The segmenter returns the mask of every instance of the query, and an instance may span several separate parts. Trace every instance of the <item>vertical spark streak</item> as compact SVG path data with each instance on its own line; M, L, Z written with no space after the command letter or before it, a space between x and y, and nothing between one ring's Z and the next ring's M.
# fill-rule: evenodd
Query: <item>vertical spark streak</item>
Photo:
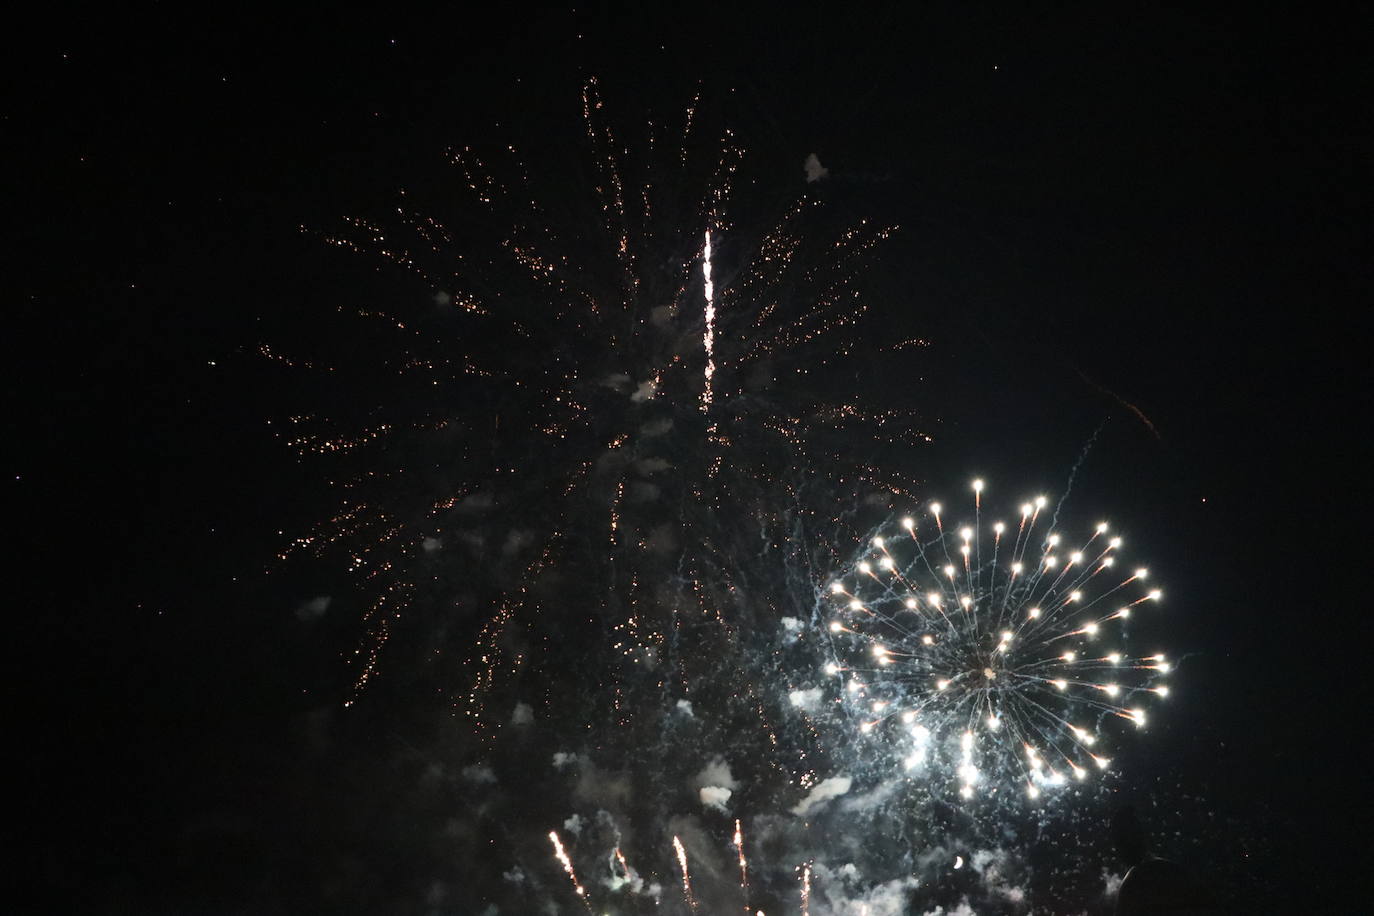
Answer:
M714 288L712 277L712 255L711 234L709 228L705 234L705 241L702 267L704 282L705 306L705 326L703 343L706 356L706 364L704 372L704 386L701 404L702 413L709 411L712 400L712 379L716 368L713 358L715 313Z
M679 838L674 835L673 844L682 874L682 882L685 899L691 909L696 910L696 904L691 889L686 852Z
M559 837L556 831L550 831L549 836L555 850L555 855L569 877L577 895L587 906L586 890L580 885L569 857L566 853Z
M744 909L747 914L749 909L748 902L748 884L747 861L743 849L743 839L741 823L737 818L735 825L735 830L733 840L737 851L740 874L741 887L744 894Z
M809 905L811 886L811 872L810 863L802 865L801 911L802 916L809 916Z

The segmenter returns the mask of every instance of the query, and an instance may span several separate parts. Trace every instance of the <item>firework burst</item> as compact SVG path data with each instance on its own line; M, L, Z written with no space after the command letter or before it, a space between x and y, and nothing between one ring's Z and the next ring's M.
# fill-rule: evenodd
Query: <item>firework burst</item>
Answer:
M1121 727L1137 729L1147 725L1147 704L1169 694L1160 680L1171 668L1163 654L1131 655L1125 648L1125 625L1137 608L1162 598L1145 568L1128 566L1121 557L1123 542L1104 521L1080 536L1047 518L1045 496L1022 504L1009 522L984 519L981 481L974 482L973 520L951 526L938 502L874 536L859 558L827 584L822 597L832 653L824 668L834 704L856 728L866 752L890 760L936 793L956 792L965 799L1013 790L1031 800L1109 768L1111 736Z
M265 343L260 352L287 370L323 377L327 403L352 385L360 396L335 415L303 408L276 423L301 458L324 462L339 503L328 519L283 546L282 563L299 553L343 563L356 592L367 595L363 637L352 656L354 699L376 678L387 643L411 621L413 647L427 660L463 658L463 671L438 675L467 683L455 702L484 734L500 728L508 707L489 713L486 698L532 669L533 644L552 641L541 621L562 620L562 608L577 606L588 659L606 650L623 667L657 668L686 620L728 625L732 539L753 536L720 521L726 507L751 500L762 525L779 512L758 494L780 484L780 467L892 488L911 484L864 465L855 441L914 442L926 439L911 411L869 412L832 398L833 386L811 381L854 355L866 303L853 282L863 256L892 230L860 220L838 226L818 198L802 196L760 233L730 222L731 188L744 153L725 128L707 135L694 101L676 133L651 123L642 140L643 162L609 128L594 81L582 92L583 154L592 166L588 188L561 181L569 164L532 166L513 146L486 157L470 147L450 153L470 200L446 222L404 199L386 220L354 219L328 243L386 261L424 285L408 306L345 310L367 329L368 347L293 356ZM628 715L612 683L604 705ZM431 635L461 632L462 650Z

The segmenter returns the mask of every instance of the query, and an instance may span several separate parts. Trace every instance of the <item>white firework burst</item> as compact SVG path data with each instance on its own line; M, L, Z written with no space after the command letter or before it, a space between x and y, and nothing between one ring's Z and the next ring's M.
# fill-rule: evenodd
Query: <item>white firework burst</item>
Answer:
M1123 541L1104 522L1081 534L1055 529L1043 496L1022 504L1010 521L984 521L982 481L975 481L972 523L947 526L940 503L931 502L922 517L908 517L873 537L853 564L829 582L821 598L833 653L824 670L836 705L861 735L896 758L912 776L923 776L934 794L957 791L964 799L1013 789L1032 800L1109 768L1109 739L1119 726L1140 729L1147 723L1146 703L1169 694L1160 678L1171 669L1165 655L1132 656L1125 650L1123 624L1139 605L1161 599L1144 567L1128 567L1120 558Z

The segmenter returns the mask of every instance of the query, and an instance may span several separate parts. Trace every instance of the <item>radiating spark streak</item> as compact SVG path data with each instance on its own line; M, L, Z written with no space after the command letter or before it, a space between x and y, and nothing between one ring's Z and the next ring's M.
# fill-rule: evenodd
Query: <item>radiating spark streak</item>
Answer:
M733 841L737 851L738 864L740 872L740 885L744 895L744 910L748 911L749 888L747 862L744 851L741 821L736 818Z
M687 857L685 849L679 838L675 835L672 842L681 873L684 898L691 909L696 910L696 902L691 888Z
M556 858L561 864L565 872L569 877L575 892L585 905L590 909L585 889L579 882L570 859L567 854L556 831L550 831L549 837L554 848Z
M704 371L704 387L701 402L701 410L705 412L709 411L713 397L713 379L716 369L714 358L715 315L716 313L714 287L712 276L712 248L711 231L706 229L702 263L705 303L703 344L706 357L706 363Z

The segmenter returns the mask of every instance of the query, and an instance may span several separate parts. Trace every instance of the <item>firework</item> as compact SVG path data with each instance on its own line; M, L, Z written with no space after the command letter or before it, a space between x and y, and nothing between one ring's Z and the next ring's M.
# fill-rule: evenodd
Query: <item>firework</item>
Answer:
M634 670L657 665L688 619L725 620L734 528L718 521L721 506L753 497L761 519L779 511L761 495L786 467L884 486L910 485L864 464L856 443L925 441L913 411L866 411L833 398L833 387L809 379L859 354L859 321L869 308L853 282L863 256L892 231L861 219L837 225L815 197L801 197L762 232L731 223L732 183L744 154L724 127L708 138L694 101L668 163L656 151L656 125L646 134L642 162L609 127L594 80L582 92L583 154L595 179L584 187L567 183L567 158L534 166L512 145L488 156L468 147L450 153L470 199L455 219L440 220L406 197L387 219L349 219L347 230L325 237L334 246L382 259L424 289L404 304L344 310L370 341L366 348L289 356L275 344L259 348L281 371L320 376L333 413L303 406L275 424L300 457L319 461L339 500L327 519L282 547L282 562L300 553L341 564L352 591L365 597L362 638L351 656L354 700L375 680L387 645L403 632L431 668L449 657L463 665L456 704L488 738L505 723L487 707L490 693L536 667L525 645L549 641L550 603L585 610L583 655ZM634 706L614 700L617 685L609 682L604 705L623 720ZM365 410L338 409L336 393L352 390ZM435 644L429 633L443 630L466 642ZM551 581L576 569L576 586Z
M1171 669L1164 654L1132 655L1124 647L1124 625L1139 606L1162 598L1144 567L1128 567L1121 557L1123 542L1104 521L1080 536L1046 521L1045 496L1022 504L1009 522L983 520L982 481L974 481L973 519L967 524L947 525L939 502L873 537L860 557L827 585L823 598L833 655L823 668L835 702L866 744L895 760L938 793L954 790L965 799L1014 787L1031 801L1110 766L1109 740L1119 725L1141 729L1147 722L1146 704L1169 694L1159 679Z

